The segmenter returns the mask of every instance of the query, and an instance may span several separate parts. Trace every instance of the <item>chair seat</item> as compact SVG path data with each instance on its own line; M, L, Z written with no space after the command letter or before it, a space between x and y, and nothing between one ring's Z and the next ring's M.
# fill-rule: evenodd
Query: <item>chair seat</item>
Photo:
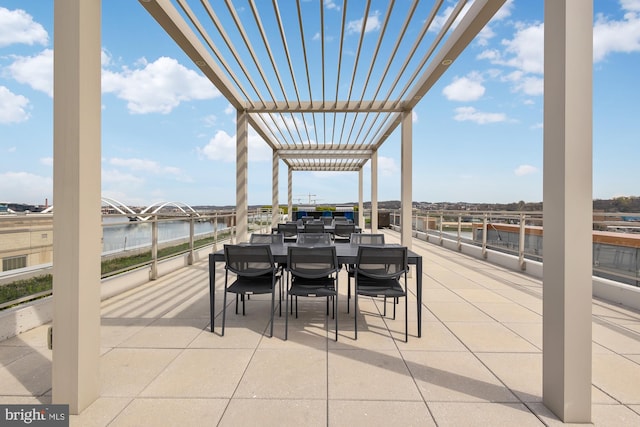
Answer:
M228 286L227 291L228 292L240 294L261 294L272 293L273 286L271 274L270 276L246 277L238 277L232 284Z
M331 296L336 294L335 287L335 283L334 279L330 277L324 278L316 278L312 279L306 278L295 277L289 290L289 294L295 296L309 296L313 295L322 297L323 296Z
M358 276L357 289L358 294L367 296L378 297L402 297L406 296L406 292L398 281L394 279L385 279L383 280L379 279L373 280L360 276Z

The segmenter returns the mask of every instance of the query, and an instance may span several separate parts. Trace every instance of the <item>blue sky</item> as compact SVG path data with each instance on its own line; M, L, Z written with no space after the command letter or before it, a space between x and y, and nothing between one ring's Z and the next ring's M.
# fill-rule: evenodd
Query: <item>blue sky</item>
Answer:
M122 0L103 0L102 44L103 48L102 195L133 205L146 205L163 200L198 205L235 204L235 112L136 0L124 14ZM448 71L414 110L413 201L530 202L542 201L543 113L543 1L516 0L508 2L476 41L450 67ZM53 203L52 162L53 145L52 98L53 0L0 0L0 202ZM640 184L640 106L640 0L595 0L594 11L593 197L640 196ZM294 204L312 199L322 204L358 201L357 173L295 172L294 177ZM256 135L250 136L249 204L271 204L271 151ZM379 200L400 199L400 128L379 151ZM287 173L283 165L280 175L280 204L287 204ZM342 1L326 1L326 13L339 13ZM365 168L365 200L370 200L370 169ZM370 14L383 14L385 2L374 1Z

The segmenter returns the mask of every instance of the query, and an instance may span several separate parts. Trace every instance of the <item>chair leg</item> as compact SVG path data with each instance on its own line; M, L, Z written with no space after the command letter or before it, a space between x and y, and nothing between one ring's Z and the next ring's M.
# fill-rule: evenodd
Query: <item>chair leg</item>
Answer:
M336 315L336 311L338 307L338 297L337 286L336 288L336 294L334 298L333 312L335 319L335 340L337 343L338 339L338 315Z
M358 314L358 300L357 283L357 279L354 291L354 324L355 338L353 339L357 340L358 336L357 322Z
M387 310L386 295L384 298L383 315L385 318L387 315Z
M221 336L224 336L225 326L226 311L227 299L227 294L226 287L225 285L225 290L223 298L223 314L222 323ZM213 329L213 324L212 325L212 331ZM212 321L213 322L213 318Z
M405 342L408 342L408 295L405 294Z
M289 287L288 278L287 280L287 284L285 290L285 335L284 340L288 340L288 329L289 313L288 315L289 309Z
M275 282L272 282L272 290L271 311L270 332L270 337L273 337L274 323L274 313L275 305L274 307L275 301Z

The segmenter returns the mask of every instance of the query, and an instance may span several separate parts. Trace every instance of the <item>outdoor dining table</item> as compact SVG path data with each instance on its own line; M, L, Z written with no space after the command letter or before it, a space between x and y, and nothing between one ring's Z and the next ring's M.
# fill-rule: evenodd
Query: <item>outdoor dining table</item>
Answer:
M422 256L408 249L408 265L416 265L416 291L417 303L416 307L417 313L417 325L418 337L421 337L422 315ZM209 254L209 284L211 332L214 333L215 303L215 267L217 262L225 262L224 253L222 249ZM339 264L357 264L358 245L347 243L334 244ZM285 243L283 244L270 244L275 263L286 263L288 247L299 245L296 243ZM399 246L396 244L386 244L379 247L392 246Z

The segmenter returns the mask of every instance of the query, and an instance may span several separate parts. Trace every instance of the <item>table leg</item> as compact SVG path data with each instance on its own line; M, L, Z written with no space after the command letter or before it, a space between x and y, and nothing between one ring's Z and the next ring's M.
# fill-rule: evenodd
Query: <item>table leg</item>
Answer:
M215 305L215 261L211 255L209 257L209 290L210 296L209 294L210 304L210 329L213 334L214 330Z
M422 321L421 323L422 316L422 258L421 256L416 264L416 287L417 303L418 333L418 337L422 337L421 336Z

